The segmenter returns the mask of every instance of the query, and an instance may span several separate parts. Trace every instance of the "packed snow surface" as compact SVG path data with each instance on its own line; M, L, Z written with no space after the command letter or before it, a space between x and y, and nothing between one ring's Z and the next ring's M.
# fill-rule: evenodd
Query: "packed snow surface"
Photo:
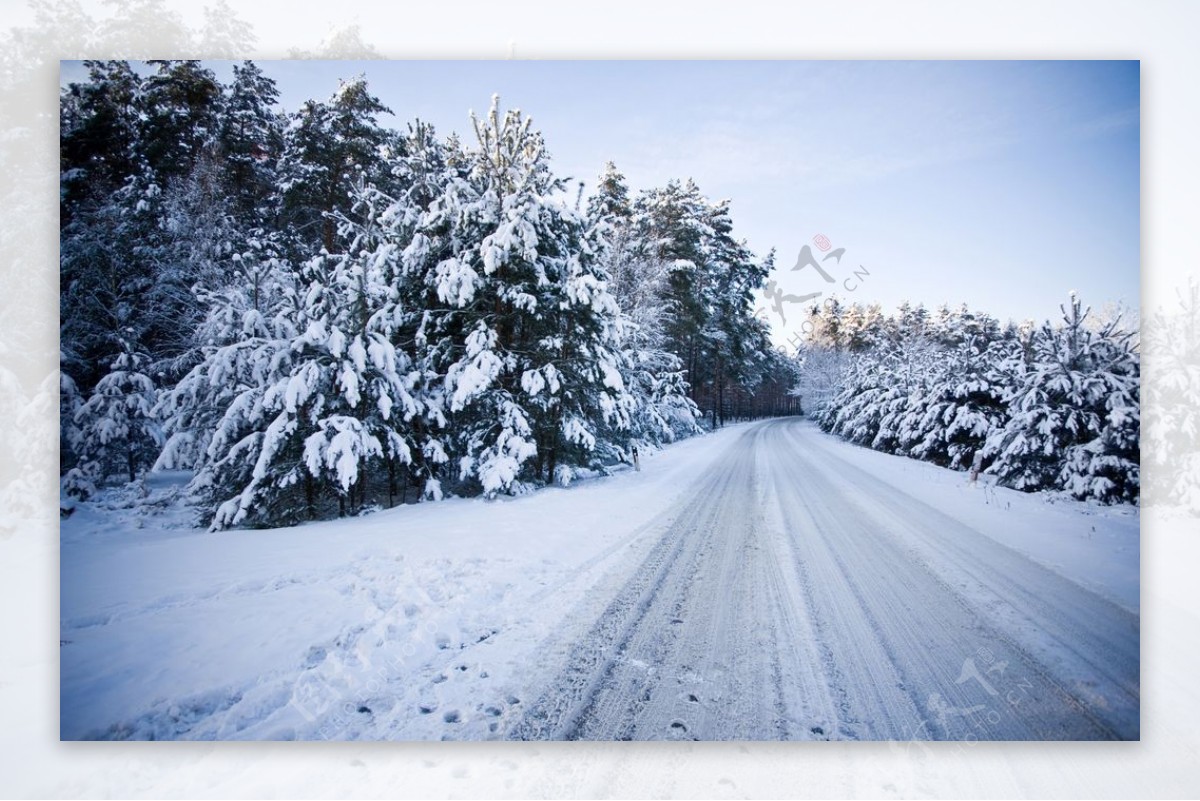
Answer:
M150 483L148 498L113 491L79 507L61 526L61 734L62 738L209 739L1136 739L1139 735L1139 516L1133 507L1103 507L969 483L965 474L850 446L797 419L738 425L643 456L643 469L500 500L454 499L287 529L204 532L175 500L181 477L165 473Z

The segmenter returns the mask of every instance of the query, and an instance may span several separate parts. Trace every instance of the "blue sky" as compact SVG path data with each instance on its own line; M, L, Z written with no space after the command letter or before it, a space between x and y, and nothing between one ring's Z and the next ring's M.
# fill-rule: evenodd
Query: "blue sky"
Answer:
M373 91L397 116L385 121L399 126L416 117L469 137L468 110L485 111L493 94L534 117L561 173L592 182L606 160L614 160L636 189L691 176L710 197L731 199L735 228L761 255L775 247L780 287L791 294L831 291L814 270L791 271L801 247L822 233L847 253L830 271L840 282L861 264L870 274L837 292L846 299L894 306L905 299L933 305L964 302L1006 318L1051 318L1072 289L1094 306L1120 300L1136 308L1139 300L1139 62L832 61L588 62L510 61L260 62L260 66L278 82L285 108L293 110L309 97L326 98L343 78L364 72ZM781 340L795 326L773 317Z

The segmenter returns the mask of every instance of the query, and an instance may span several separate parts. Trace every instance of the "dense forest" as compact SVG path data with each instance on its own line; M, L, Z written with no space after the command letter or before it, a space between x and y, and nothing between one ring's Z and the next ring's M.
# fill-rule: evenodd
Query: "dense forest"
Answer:
M631 461L633 449L654 447L730 420L797 412L794 362L770 345L767 326L752 314L753 296L772 267L772 255L759 259L735 236L728 203L711 201L690 179L635 192L611 163L589 191L554 173L543 137L528 117L494 103L465 142L416 120L399 131L380 122L391 113L360 77L343 81L331 96L284 113L275 83L250 61L237 64L227 82L197 61L90 61L87 79L62 89L60 131L61 484L65 495L85 498L104 485L138 480L153 468L193 471L189 493L211 513L211 526L276 525L451 494L514 493Z
M824 429L858 444L956 469L994 474L1001 485L1025 491L1060 490L1077 498L1104 502L1138 502L1140 494L1140 354L1136 331L1117 313L1095 314L1072 294L1056 324L1002 324L989 314L944 306L932 313L923 306L904 304L893 315L884 314L879 306L846 305L835 298L810 308L805 328L812 332L800 356L802 364L799 390L806 406Z

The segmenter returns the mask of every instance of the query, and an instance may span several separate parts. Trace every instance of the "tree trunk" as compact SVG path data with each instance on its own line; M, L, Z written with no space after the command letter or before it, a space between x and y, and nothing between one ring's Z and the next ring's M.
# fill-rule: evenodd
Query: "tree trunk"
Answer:
M392 509L395 505L394 499L395 493L396 472L395 465L395 458L392 456L388 456L388 507Z

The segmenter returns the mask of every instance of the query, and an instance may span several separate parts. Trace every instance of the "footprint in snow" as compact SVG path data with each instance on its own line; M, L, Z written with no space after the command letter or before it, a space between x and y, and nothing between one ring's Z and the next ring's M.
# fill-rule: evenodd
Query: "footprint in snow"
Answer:
M309 649L304 662L304 669L312 669L318 666L326 659L327 653L326 648L314 646Z

